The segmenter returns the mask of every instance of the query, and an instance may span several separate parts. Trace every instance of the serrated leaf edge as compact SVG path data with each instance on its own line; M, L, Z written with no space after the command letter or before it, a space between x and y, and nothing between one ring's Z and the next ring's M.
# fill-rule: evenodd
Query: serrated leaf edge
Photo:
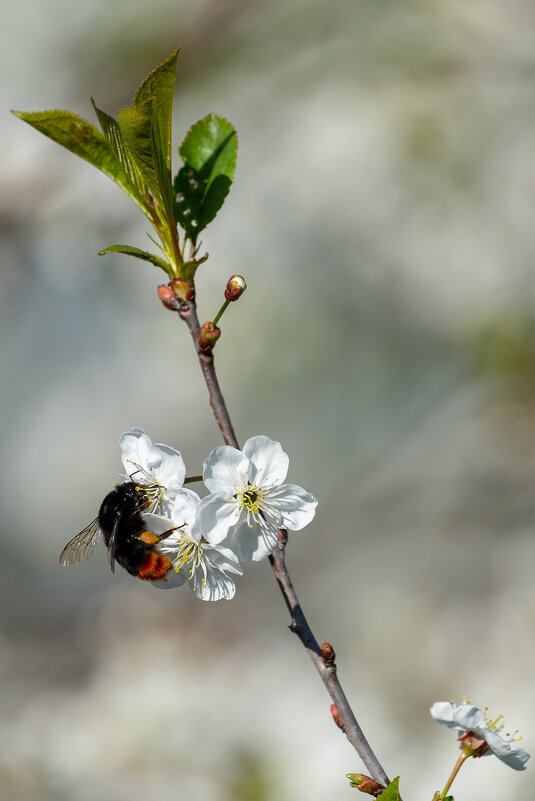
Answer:
M184 163L185 163L182 153L182 148L187 139L192 131L199 125L207 120L211 117L216 117L231 126L234 135L236 139L237 145L239 144L239 139L234 125L225 117L214 112L211 112L202 118L194 123L190 127L183 138L181 145L179 147L178 151Z

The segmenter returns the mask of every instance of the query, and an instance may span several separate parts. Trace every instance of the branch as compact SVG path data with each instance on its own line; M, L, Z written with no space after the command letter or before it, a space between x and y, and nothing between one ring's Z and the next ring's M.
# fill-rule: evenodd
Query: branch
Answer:
M290 630L298 636L310 657L336 707L343 731L359 755L373 779L387 787L389 779L370 746L357 721L338 678L334 651L328 642L320 647L311 630L291 581L285 562L286 531L280 530L278 534L278 547L269 558L274 573L291 616Z
M238 449L239 447L217 378L212 352L202 352L199 346L199 336L200 328L195 304L192 300L180 304L178 311L181 318L187 325L191 335L208 390L211 407L226 444Z
M338 679L334 651L327 642L321 649L311 630L298 599L285 564L286 531L278 530L278 547L269 558L275 576L291 617L290 630L298 636L310 657L336 707L341 724L348 739L359 755L373 779L387 787L389 779L367 741L357 721ZM216 375L213 354L201 351L199 345L199 324L195 305L193 301L180 303L178 312L190 331L207 387L213 412L226 444L238 449L239 447Z

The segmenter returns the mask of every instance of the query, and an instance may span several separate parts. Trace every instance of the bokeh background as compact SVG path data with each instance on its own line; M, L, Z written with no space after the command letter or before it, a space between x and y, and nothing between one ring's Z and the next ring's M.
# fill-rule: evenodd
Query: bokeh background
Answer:
M117 242L146 247L145 220L109 179L9 115L8 109L68 108L94 121L89 95L109 112L129 104L138 82L176 46L181 44L174 112L176 148L191 123L213 110L233 121L240 140L237 179L226 205L203 239L211 256L198 275L200 317L213 317L229 274L244 273L250 289L227 314L217 354L220 377L240 441L261 432L281 441L291 458L290 477L320 498L315 522L291 539L287 563L317 639L334 642L343 684L366 733L390 776L401 774L405 798L428 799L443 785L457 754L454 736L433 723L427 710L434 701L468 697L521 730L527 750L534 751L535 519L535 6L527 0L427 0L255 0L91 0L26 0L2 7L1 47L0 364L2 555L0 562L0 787L9 801L136 801L141 800L282 801L356 798L344 776L362 765L329 716L329 699L296 638L287 631L287 613L267 563L248 565L232 603L202 604L186 589L166 594L107 567L103 548L90 562L65 570L56 561L64 543L94 517L120 466L117 436L134 424L182 451L191 474L220 439L185 329L156 299L162 276L150 265L117 255L97 258L97 250ZM533 780L492 759L468 763L455 785L455 797L476 800L526 798Z

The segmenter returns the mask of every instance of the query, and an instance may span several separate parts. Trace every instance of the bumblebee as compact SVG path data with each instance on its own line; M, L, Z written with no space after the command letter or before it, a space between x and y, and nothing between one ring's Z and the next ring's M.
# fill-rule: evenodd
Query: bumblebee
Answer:
M159 535L147 530L142 514L150 505L149 498L142 488L130 480L114 488L103 500L97 518L66 544L59 558L60 565L75 564L90 557L94 552L99 542L103 540L108 550L110 564L113 573L116 561L129 573L143 580L157 581L165 578L172 566L171 560L157 551L156 545L175 530L175 527Z

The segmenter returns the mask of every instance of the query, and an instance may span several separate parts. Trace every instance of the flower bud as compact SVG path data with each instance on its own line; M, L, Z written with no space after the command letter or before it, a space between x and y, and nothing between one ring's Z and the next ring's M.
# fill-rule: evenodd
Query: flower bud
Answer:
M246 283L243 277L239 275L234 275L228 280L225 291L225 298L229 301L236 301L243 293L247 287Z
M221 334L221 330L211 322L204 322L200 329L199 340L199 346L202 351L211 351L215 345Z
M177 276L171 280L170 285L177 298L181 301L192 301L195 297L195 288L193 280L187 280Z
M159 285L157 291L158 291L158 295L163 305L167 308L174 311L178 310L178 301L171 287L167 285Z
M335 654L334 650L332 646L329 642L324 642L321 648L321 656L323 660L327 666L332 666L335 661Z
M354 787L365 793L376 796L385 789L384 785L377 782L370 777L364 774L345 774L350 781L351 787Z
M337 726L339 728L344 732L345 732L344 726L339 714L338 710L335 704L331 704L330 709L331 714L334 722Z

